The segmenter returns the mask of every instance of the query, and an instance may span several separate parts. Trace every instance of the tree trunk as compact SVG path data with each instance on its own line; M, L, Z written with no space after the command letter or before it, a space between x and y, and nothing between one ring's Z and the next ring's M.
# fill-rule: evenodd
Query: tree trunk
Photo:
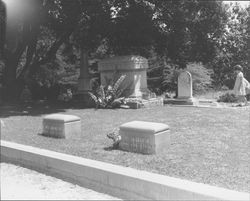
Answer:
M4 88L3 99L7 101L14 101L18 99L21 91L23 87L23 83L21 80L17 80L16 77L16 71L18 64L18 62L14 54L8 54L7 58L6 56L5 69L3 79L3 84Z

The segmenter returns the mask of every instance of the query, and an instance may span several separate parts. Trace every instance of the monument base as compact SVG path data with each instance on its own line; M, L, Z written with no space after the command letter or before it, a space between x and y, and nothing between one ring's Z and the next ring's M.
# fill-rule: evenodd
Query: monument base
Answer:
M168 104L181 105L196 105L197 102L196 99L192 98L177 98L175 99L164 99L164 104Z
M74 93L73 100L76 103L78 103L84 106L89 107L95 107L95 105L94 101L93 101L88 93L88 91L78 91L75 95Z

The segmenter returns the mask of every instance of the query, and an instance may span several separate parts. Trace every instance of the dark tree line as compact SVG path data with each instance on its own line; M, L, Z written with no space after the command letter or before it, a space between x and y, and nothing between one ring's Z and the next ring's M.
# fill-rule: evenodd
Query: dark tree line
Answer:
M223 34L228 17L225 9L221 1L200 1L194 0L190 1L180 0L171 1L161 0L109 0L105 1L99 0L22 0L12 22L7 26L7 36L5 42L5 47L2 60L4 61L5 67L3 73L3 84L6 90L6 97L14 98L18 97L22 88L39 70L42 66L51 64L57 57L58 52L62 47L64 53L73 54L73 49L79 49L82 53L86 55L86 59L92 54L103 57L110 55L139 54L148 58L154 55L166 62L170 62L179 67L184 65L188 62L201 62L206 63L210 62L217 56L218 46L218 42ZM1 20L5 13L1 11ZM4 37L1 31L1 41ZM74 64L75 57L71 57Z

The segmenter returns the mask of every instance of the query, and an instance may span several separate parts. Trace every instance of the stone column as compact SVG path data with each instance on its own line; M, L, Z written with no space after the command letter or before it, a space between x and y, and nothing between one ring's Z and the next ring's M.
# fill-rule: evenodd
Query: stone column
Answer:
M89 73L88 64L88 55L87 51L82 49L81 51L80 66L80 75L78 81L78 86L77 99L82 103L87 106L90 106L91 104L88 92L92 90L91 89L90 83L91 77Z
M80 76L78 80L78 92L81 93L86 94L87 92L91 90L90 85L90 79L91 79L88 68L88 58L87 51L83 50L81 50L80 67Z

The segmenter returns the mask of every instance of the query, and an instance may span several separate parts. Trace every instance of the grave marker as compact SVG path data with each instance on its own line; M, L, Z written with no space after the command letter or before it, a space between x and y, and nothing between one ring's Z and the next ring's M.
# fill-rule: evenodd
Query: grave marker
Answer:
M133 121L124 124L120 126L120 130L119 133L121 136L121 141L119 145L122 150L146 154L153 154L157 153L163 149L168 147L170 143L170 137L169 135L170 131L168 125L160 123L149 122L139 121Z
M55 114L50 114L52 115L48 115L43 118L43 135L56 138L79 138L81 133L81 119L78 117L73 115Z
M190 73L186 71L183 72L182 71L178 77L178 98L184 98L188 99L193 97L192 92L192 77Z

